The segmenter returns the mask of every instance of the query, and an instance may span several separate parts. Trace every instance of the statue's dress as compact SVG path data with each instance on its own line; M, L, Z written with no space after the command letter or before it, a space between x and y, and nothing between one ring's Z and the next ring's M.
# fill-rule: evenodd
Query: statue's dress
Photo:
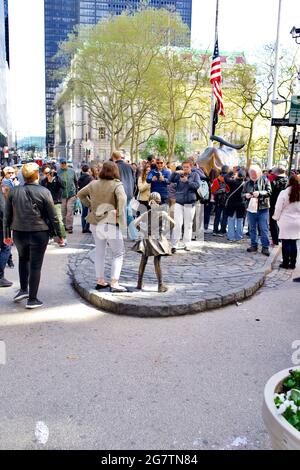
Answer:
M173 225L170 218L166 212L161 210L159 208L150 210L142 215L139 219L139 223L136 227L140 229L140 233L144 235L143 239L138 241L133 245L132 250L138 253L140 253L147 257L152 256L166 256L171 255L171 249L166 234L170 233L170 229Z

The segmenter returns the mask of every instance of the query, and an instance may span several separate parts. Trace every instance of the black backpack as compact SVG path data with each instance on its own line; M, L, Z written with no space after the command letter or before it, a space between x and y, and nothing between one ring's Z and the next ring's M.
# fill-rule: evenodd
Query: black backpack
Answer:
M215 192L214 197L216 205L220 206L225 207L228 195L227 196L226 187L226 183L221 181L218 178L219 185L219 189Z

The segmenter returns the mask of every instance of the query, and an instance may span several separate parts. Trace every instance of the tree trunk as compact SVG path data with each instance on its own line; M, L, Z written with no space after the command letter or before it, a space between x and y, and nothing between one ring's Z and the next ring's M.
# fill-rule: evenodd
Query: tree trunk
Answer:
M253 131L254 131L253 127L253 123L252 121L250 128L250 132L247 145L247 151L246 153L247 161L246 165L248 169L251 165L252 161L251 150L251 146L253 138Z
M174 154L175 146L176 131L176 127L175 123L172 122L171 129L170 128L167 134L168 140L168 161L173 162L175 158Z

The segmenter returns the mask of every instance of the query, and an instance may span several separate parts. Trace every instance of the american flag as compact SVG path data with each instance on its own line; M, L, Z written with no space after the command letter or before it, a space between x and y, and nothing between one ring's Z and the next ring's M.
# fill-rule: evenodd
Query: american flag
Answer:
M213 92L215 97L217 101L218 114L225 116L223 99L221 85L222 78L221 73L221 63L219 54L218 39L216 41L212 61L211 72L211 76L210 80L213 87Z

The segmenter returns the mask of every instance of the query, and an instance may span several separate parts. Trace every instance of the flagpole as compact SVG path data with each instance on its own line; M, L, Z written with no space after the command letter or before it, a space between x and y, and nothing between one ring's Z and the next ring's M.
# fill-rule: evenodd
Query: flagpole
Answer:
M211 100L211 109L210 120L209 139L209 146L213 146L213 144L210 140L210 136L212 135L213 128L214 110L215 106L215 102L213 89L212 87ZM218 36L218 29L219 9L219 0L216 0L216 9L215 28L215 37L214 44L215 46Z
M279 55L279 48L280 34L281 12L281 6L282 0L279 0L278 11L277 33L275 51L275 56L274 79L273 87L272 102L272 106L271 117L274 118L275 110L275 105L276 107L275 101L277 97L278 90L278 77ZM268 152L267 169L271 169L273 165L274 142L275 138L274 128L271 124L270 128L269 143Z

